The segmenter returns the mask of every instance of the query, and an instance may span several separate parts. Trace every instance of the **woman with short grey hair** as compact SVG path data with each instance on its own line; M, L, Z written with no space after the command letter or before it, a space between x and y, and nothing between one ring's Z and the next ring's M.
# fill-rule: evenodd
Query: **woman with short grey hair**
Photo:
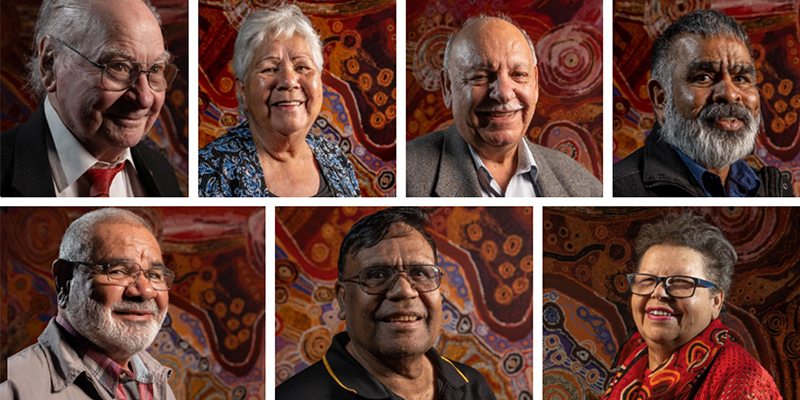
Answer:
M240 112L248 119L199 151L199 197L359 197L360 192L352 165L340 149L328 140L315 135L312 128L322 106L322 76L323 60L321 40L309 20L296 5L286 5L273 10L262 10L250 15L241 27L235 43L233 63Z

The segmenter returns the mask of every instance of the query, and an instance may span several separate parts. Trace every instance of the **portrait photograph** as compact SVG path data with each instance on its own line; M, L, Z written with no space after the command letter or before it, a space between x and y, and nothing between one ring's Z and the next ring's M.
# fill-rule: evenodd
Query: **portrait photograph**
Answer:
M199 139L200 161L200 196L276 196L309 197L313 195L341 197L392 197L396 195L396 39L395 2L335 3L300 2L284 5L256 0L214 1L200 0L199 5ZM292 71L308 70L286 79L287 64L271 65L269 73L261 61L266 54L280 55L280 49L290 49L294 58L307 52L308 65L292 64ZM282 121L291 113L302 114L298 127ZM304 40L279 45L272 37L288 40L289 36ZM315 156L289 163L308 151L309 145ZM326 195L317 190L317 180L329 187ZM226 134L222 142L211 143ZM308 178L321 178L308 184Z
M797 327L800 228L797 223L800 213L797 207L620 207L574 208L545 207L543 213L543 398L619 399L657 394L671 398L708 398L725 390L734 398L796 398L800 334ZM646 381L637 375L643 371L648 375Z
M55 208L35 207L3 207L0 217L4 309L0 321L4 330L0 392L13 393L20 398L50 398L51 386L62 396L96 397L89 388L99 391L110 390L101 398L108 398L136 381L125 381L122 373L116 385L101 385L101 377L117 373L107 372L110 358L125 372L131 368L116 360L131 356L132 373L143 374L135 358L141 359L156 381L137 378L139 387L132 390L140 396L148 390L152 399L265 399L265 359L265 209L261 207L139 207L117 208L76 207ZM51 362L61 363L64 374L75 373L69 378L36 370L35 361L46 368L48 362L34 357L43 349L59 348ZM143 317L151 309L157 321L148 323L147 334L142 333ZM103 367L90 369L88 359L103 360L91 365ZM70 359L85 354L83 361Z
M389 396L375 378L368 376L371 364L362 368L358 366L365 359L386 360L391 353L400 360L413 352L442 355L436 371L440 394L479 399L533 399L533 308L532 207L438 207L421 209L413 207L276 207L275 236L276 370L277 399L305 398L299 394L319 393L317 398L344 398L353 391L381 396ZM432 241L427 243L416 230L420 209L428 218L426 233ZM355 358L341 355L343 344L349 341L347 348L354 347ZM394 283L380 287L372 282L394 275ZM406 320L392 322L400 309L409 309ZM441 281L429 284L422 277L435 275ZM376 235L386 223L392 227L381 236ZM375 269L385 267L390 266L390 271L377 275ZM427 391L425 384L417 384L416 391ZM346 264L338 273L337 260ZM430 249L433 243L436 251L435 259ZM437 272L424 273L423 267ZM340 244L348 253L340 253Z

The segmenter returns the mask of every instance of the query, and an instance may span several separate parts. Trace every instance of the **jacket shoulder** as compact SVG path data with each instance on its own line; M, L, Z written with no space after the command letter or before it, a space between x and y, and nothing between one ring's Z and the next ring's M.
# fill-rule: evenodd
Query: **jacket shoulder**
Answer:
M630 197L647 196L647 192L644 186L642 172L643 174L643 163L644 148L640 148L613 165L613 196L618 197Z
M435 131L407 142L406 151L406 192L408 197L425 197L434 196L434 184L438 175L439 164L442 156L442 150L446 132L444 131Z
M318 400L359 398L352 393L346 390L335 382L328 373L322 361L318 361L302 371L293 376L276 387L275 391L276 399L285 400L300 400L313 399Z
M9 393L13 396L9 398L29 399L48 398L51 394L51 377L49 361L46 352L47 351L41 344L36 343L11 356L8 360L8 380L7 382Z
M544 196L594 197L603 197L602 184L589 170L569 156L561 152L530 142L526 141L534 156L535 161L540 170L541 174L537 180Z

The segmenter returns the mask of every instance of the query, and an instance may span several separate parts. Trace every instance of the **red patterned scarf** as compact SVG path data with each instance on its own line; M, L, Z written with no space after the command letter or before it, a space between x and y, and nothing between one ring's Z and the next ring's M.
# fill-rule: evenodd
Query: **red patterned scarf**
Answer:
M682 346L661 365L652 372L648 372L648 348L640 333L634 334L621 350L619 370L613 378L602 399L625 400L654 399L693 399L718 353L728 340L728 328L716 318L708 327L692 340Z

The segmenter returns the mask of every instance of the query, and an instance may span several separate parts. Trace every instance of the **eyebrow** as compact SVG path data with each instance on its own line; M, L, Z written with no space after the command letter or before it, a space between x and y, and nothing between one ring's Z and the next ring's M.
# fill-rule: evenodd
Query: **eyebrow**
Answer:
M721 62L717 61L695 61L690 63L687 69L687 75L690 76L700 72L716 72L720 70L721 66ZM743 75L741 74L754 76L756 73L755 67L751 64L744 64L740 63L729 66L728 72L732 74Z
M108 48L110 49L103 50L99 56L97 60L101 60L105 59L110 61L115 60L123 59L136 62L139 62L134 60L134 58L131 54L124 50L113 48ZM170 62L173 56L168 50L164 50L164 52L155 60L161 60L152 62L153 63L165 63ZM143 63L150 64L150 62L141 62L139 63Z

